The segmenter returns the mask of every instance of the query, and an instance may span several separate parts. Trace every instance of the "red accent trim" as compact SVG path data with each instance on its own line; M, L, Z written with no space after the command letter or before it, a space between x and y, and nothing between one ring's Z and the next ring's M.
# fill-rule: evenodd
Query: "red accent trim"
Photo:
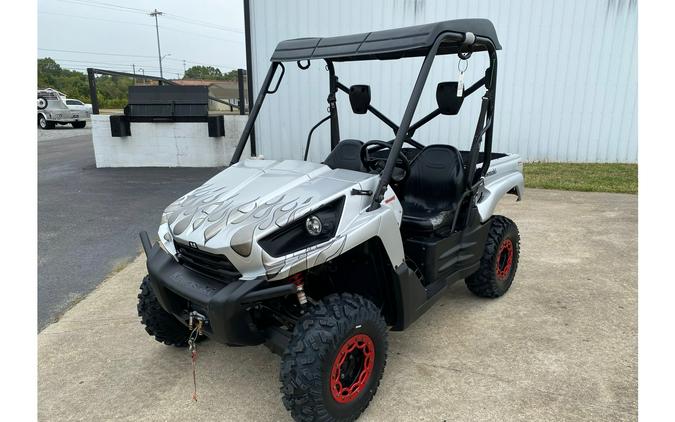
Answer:
M511 269L513 261L514 250L512 241L507 238L502 241L499 248L496 259L496 275L498 280L502 281L506 280L510 274ZM506 262L504 263L503 268L501 267L502 255L505 251L508 254L506 258Z
M300 285L304 283L304 273L302 272L298 272L288 277L288 281L296 285L296 286Z
M384 201L385 204L387 204L395 200L396 198L396 196L393 196L389 198Z
M332 366L330 377L330 389L334 400L340 403L348 403L354 400L363 390L371 375L374 367L375 359L375 347L371 338L365 334L356 334L344 342L339 350ZM348 386L343 386L340 377L343 364L348 357L358 349L363 353L363 360L361 369L354 382Z

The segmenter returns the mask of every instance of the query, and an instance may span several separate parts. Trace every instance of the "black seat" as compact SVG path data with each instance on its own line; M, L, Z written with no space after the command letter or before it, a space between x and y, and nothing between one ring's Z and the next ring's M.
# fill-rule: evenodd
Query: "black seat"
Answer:
M461 201L465 188L465 176L462 159L460 153L455 147L448 145L431 145L424 148L415 158L411 164L409 177L401 188L403 213L402 222L402 228L407 231L420 232L431 232L451 228L455 212Z
M332 150L323 163L327 165L332 169L336 169L338 168L364 172L366 171L360 158L360 152L364 142L354 139L345 139L338 143L336 147Z

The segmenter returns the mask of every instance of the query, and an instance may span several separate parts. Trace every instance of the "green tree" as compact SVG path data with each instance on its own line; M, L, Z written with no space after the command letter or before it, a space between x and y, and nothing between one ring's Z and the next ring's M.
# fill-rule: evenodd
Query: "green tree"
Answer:
M51 58L38 59L37 89L49 88L53 88L65 94L70 98L76 98L86 102L90 102L89 87L86 73L64 69ZM134 83L132 78L112 76L97 76L97 95L99 102L100 108L123 108L127 103L128 87Z
M211 66L193 66L188 69L185 72L183 79L195 79L218 80L236 80L237 76L237 71L235 70L229 71L231 72L224 73L219 69L215 67Z
M223 77L224 80L237 80L238 75L237 70L231 70L231 71L224 74Z

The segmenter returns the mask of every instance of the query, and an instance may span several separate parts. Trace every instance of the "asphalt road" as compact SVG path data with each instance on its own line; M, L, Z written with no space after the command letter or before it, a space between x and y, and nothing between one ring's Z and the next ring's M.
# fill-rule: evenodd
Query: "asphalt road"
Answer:
M214 168L152 168L96 169L90 129L73 130L69 126L50 131L38 131L38 332L54 320L70 306L92 290L113 271L120 268L139 254L138 231L145 230L152 234L157 228L161 212L168 204L188 191L198 186L219 170Z
M91 136L91 129L90 122L91 121L87 120L85 128L80 129L76 129L69 125L57 125L54 129L48 130L37 130L38 134L38 141L40 142L73 137L80 136Z

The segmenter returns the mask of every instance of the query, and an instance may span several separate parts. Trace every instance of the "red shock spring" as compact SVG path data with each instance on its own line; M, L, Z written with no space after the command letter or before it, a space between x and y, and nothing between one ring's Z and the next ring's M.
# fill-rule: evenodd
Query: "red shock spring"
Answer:
M304 283L304 273L302 272L298 272L288 277L289 281L297 286L299 285L303 285Z
M296 287L296 292L298 300L301 305L306 305L307 301L306 295L304 291L304 273L299 272L290 276L289 276L288 280L293 283Z

